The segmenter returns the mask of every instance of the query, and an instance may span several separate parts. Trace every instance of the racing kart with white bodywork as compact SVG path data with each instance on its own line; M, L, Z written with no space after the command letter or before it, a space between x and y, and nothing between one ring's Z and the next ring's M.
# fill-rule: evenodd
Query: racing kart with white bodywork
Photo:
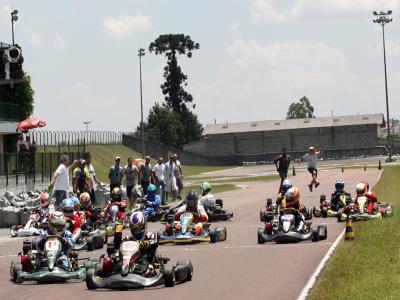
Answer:
M352 221L361 221L373 219L380 219L384 217L392 215L393 210L391 205L387 203L383 202L377 202L378 208L373 213L369 213L367 207L367 200L368 200L366 196L362 196L357 198L357 203L352 203L344 208L343 212L337 214L337 218L338 222L342 222L348 219Z
M86 271L84 266L78 264L79 260L77 254L73 252L69 253L68 262L69 266L67 270L65 270L60 260L60 256L62 248L62 238L57 235L49 235L45 237L44 250L41 254L36 248L33 242L27 240L23 242L23 251L19 254L20 258L20 262L12 262L10 268L11 281L15 283L22 283L26 281L33 281L41 283L64 282L71 279L83 280L85 277Z
M166 230L159 230L157 234L159 244L172 243L182 243L209 242L214 243L226 240L227 235L227 231L225 227L210 228L210 223L203 223L203 230L199 235L195 235L195 223L193 223L194 217L193 213L183 213L180 217L180 221L173 221L173 217L169 217L169 220L166 222L171 226L172 231L168 234ZM179 223L181 228L181 229L176 228Z
M311 227L311 222L303 220L303 224L300 229L296 229L296 225L295 214L298 213L296 209L292 208L284 208L274 215L269 214L264 226L259 227L257 235L258 243L262 244L269 241L274 241L278 243L294 243L309 240L316 242L320 240L325 240L327 237L327 225L318 225L316 229Z
M11 237L23 237L36 236L41 234L43 230L43 226L47 226L47 217L48 213L44 213L43 211L38 208L35 208L30 211L30 213L29 217L25 225L15 225L10 228L10 233Z
M283 208L286 204L286 199L284 198L280 201L281 205L276 205L278 204L273 203L272 198L268 198L265 206L265 210L260 210L260 220L261 222L265 222L271 218L274 214L279 213L280 207L283 206ZM302 204L299 210L302 215L303 215L305 220L311 220L313 216L312 210L309 208L307 208L303 205Z
M141 248L146 247L146 240L139 241L131 240L123 240L119 250L115 250L113 244L109 244L107 248L108 257L102 256L99 261L91 261L87 262L88 267L86 275L86 282L87 288L91 290L100 288L113 289L134 289L157 286L163 284L167 287L172 287L176 283L181 283L191 280L193 275L193 267L191 261L180 261L174 266L167 265L169 259L161 256L155 256L154 261L150 264L143 253Z

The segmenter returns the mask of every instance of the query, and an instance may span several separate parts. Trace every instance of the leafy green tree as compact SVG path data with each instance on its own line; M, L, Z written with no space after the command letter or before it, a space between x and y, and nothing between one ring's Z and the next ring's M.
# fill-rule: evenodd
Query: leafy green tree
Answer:
M311 104L307 97L304 96L297 102L292 103L289 108L288 110L286 119L298 119L311 118L315 118L314 113L314 108Z
M184 89L187 85L187 75L184 74L178 64L177 55L185 55L189 58L192 57L192 51L199 49L199 43L195 43L190 36L182 34L165 34L159 36L155 41L150 44L149 51L153 52L157 55L164 54L167 58L167 65L164 69L164 76L165 81L161 86L162 91L165 96L165 101L168 107L174 111L179 113L187 109L187 104L193 102L193 96Z
M189 110L185 110L181 114L177 116L180 118L181 126L179 134L177 138L176 145L180 146L200 139L201 136L203 131L203 127L202 126L199 122L196 114Z
M0 101L4 103L10 103L17 104L21 108L22 114L21 119L25 119L29 117L32 113L34 108L34 91L31 86L31 77L26 74L23 78L22 82L17 83L12 86L10 85L0 85L0 94L1 96Z

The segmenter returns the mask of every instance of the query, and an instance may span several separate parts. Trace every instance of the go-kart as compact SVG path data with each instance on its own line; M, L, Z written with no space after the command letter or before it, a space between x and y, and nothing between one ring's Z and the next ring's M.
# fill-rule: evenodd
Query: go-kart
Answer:
M168 219L167 225L171 226L171 232L168 233L166 230L160 230L157 234L159 244L172 243L188 243L203 242L207 241L214 243L226 240L227 232L225 227L210 228L210 223L203 223L203 228L202 232L198 235L194 235L195 225L197 225L193 223L194 217L193 213L183 213L180 217L180 221L173 221L173 217ZM176 228L179 223L180 224L181 229Z
M208 216L208 221L211 222L225 221L229 220L233 218L233 212L229 212L223 209L223 200L221 199L207 198L201 197L200 202L203 206ZM160 220L165 221L169 217L173 216L181 205L187 204L185 199L170 208L168 212L164 216L164 218Z
M360 221L374 219L380 219L383 217L390 216L392 213L392 207L387 203L378 202L378 208L373 213L369 213L366 205L368 200L366 196L358 197L356 203L352 203L345 207L344 211L337 215L338 222L342 222L348 219L352 221Z
M268 198L265 206L265 210L260 210L260 221L262 222L266 222L266 221L271 219L271 216L273 216L278 213L281 206L286 206L286 200L284 197L281 201L281 205L277 205L273 202L271 198ZM313 209L307 208L303 205L300 205L300 209L299 210L302 215L303 215L305 220L311 220L313 215L312 210Z
M12 262L10 268L11 281L15 283L21 283L25 281L34 281L39 283L58 282L63 282L72 279L77 279L84 280L86 272L84 266L78 264L79 259L77 253L71 252L68 259L69 265L67 270L64 269L60 260L59 260L62 247L62 238L58 235L49 235L45 237L44 251L41 253L35 249L34 242L27 240L23 242L23 250L20 254L20 262Z
M119 217L119 206L115 204L112 204L110 208L108 214L108 216L104 216L104 218L108 217L109 220L104 220L105 228L107 237L113 236L116 232L122 232L122 231L127 225L126 218L123 219ZM104 228L103 226L100 228Z
M25 225L15 225L10 228L10 233L11 237L24 237L40 235L42 233L43 227L44 226L45 226L47 221L47 217L45 213L38 208L35 208L31 210L28 220Z
M86 285L89 290L101 288L114 289L126 289L130 288L134 289L148 287L152 287L164 284L167 287L172 287L176 282L181 283L192 280L193 268L191 261L180 261L174 266L167 265L169 258L156 256L151 264L147 261L145 256L141 251L147 241L124 240L121 244L119 250L115 250L114 245L109 244L107 248L108 257L101 256L102 261L90 261L86 263L88 267L86 275Z
M344 193L339 196L339 200L336 207L329 201L326 200L326 196L321 194L320 199L320 207L314 207L313 210L313 215L316 217L320 217L324 218L331 217L336 217L341 214L343 213L344 208L352 203L353 201L349 195Z
M281 208L279 214L268 215L268 218L265 222L265 227L261 226L259 227L257 236L259 245L269 241L274 241L278 243L294 243L309 240L316 242L320 240L325 240L327 237L327 225L320 225L315 228L311 228L311 222L303 220L303 225L296 230L295 214L298 213L296 209L292 208Z

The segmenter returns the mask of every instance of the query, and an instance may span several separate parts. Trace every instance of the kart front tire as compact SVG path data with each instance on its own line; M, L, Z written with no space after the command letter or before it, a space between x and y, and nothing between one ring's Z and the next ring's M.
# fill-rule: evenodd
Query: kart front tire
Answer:
M18 272L23 270L22 265L21 263L16 263L12 262L11 265L10 269L11 281L15 283L21 283L22 281L18 279Z
M187 272L186 282L187 281L191 281L193 276L193 266L191 262L192 261L178 261L177 264L177 266L184 265L182 266L186 266L188 274Z
M325 225L320 225L318 226L319 240L326 240L327 238L327 226Z
M163 274L164 274L164 283L165 287L173 287L175 283L175 271L174 267L170 266L165 266Z
M319 240L319 232L318 228L313 228L312 231L312 242L318 242Z
M325 207L324 206L321 210L321 214L322 218L327 218L328 216L328 209Z
M96 287L92 279L96 272L95 270L91 268L92 269L88 269L86 273L86 283L87 289L92 290L97 289L97 285Z
M210 229L209 233L210 239L210 243L216 243L217 239L217 233L215 229Z
M87 240L87 251L93 251L94 249L94 241L92 236L88 236L90 237L87 237L86 242Z

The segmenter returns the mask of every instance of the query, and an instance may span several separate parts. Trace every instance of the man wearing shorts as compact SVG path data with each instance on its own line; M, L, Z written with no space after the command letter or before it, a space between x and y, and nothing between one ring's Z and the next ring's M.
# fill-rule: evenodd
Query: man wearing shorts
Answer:
M314 185L316 189L320 184L317 180L317 173L318 175L317 166L317 159L321 154L322 151L317 152L315 148L311 146L311 147L308 148L308 153L307 153L303 156L299 162L299 164L304 161L308 161L308 170L311 174L312 176L312 180L310 184L308 186L311 192L313 191L313 185Z

